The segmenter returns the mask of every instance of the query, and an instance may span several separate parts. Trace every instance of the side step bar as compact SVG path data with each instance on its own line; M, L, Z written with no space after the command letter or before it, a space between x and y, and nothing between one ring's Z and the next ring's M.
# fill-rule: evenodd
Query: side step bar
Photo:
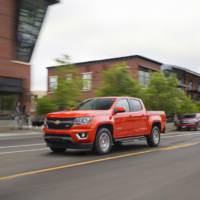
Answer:
M145 136L140 136L136 137L132 137L120 138L115 139L115 142L133 142L135 140L144 140L145 138Z

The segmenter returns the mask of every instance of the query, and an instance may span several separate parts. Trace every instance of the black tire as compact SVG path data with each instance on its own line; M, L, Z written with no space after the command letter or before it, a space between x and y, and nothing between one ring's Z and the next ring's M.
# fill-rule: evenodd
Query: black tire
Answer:
M153 126L151 132L150 136L147 136L146 140L147 138L147 144L151 147L157 147L159 145L160 141L160 128L157 126Z
M51 147L49 148L53 151L51 152L58 153L64 153L66 150L66 148L59 148Z
M112 136L110 131L108 130L110 129L105 128L101 128L99 129L98 129L94 145L94 149L95 153L99 154L100 155L106 154L110 152L112 147Z

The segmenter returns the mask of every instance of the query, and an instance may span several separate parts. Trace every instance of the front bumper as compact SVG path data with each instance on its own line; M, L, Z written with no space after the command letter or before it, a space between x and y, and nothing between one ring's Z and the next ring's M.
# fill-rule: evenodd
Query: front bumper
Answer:
M47 146L55 148L62 148L79 149L92 149L93 145L93 143L78 143L73 140L71 136L62 134L64 135L49 134L45 134L44 137L45 143L46 141Z
M184 128L196 128L197 125L195 124L176 124L177 127Z
M51 147L60 148L82 149L90 149L94 146L93 145L95 138L95 130L90 128L83 127L78 129L78 128L71 129L65 130L55 130L49 129L46 127L45 126L43 130L44 132L44 139L47 144L47 146ZM79 133L83 133L81 132L85 132L88 134L87 138L83 139L78 138L77 135Z

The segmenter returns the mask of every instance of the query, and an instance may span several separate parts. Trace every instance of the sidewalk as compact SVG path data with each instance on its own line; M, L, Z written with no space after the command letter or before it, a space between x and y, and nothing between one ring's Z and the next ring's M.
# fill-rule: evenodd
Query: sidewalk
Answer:
M13 120L0 120L0 134L3 133L27 133L27 134L34 131L35 132L40 132L42 131L42 127L37 128L35 127L25 125L21 128L23 129L14 128L13 125Z
M35 127L31 127L25 126L21 129L14 129L10 127L12 126L0 126L0 134L3 133L25 133L29 134L27 133L38 132L42 132L42 127L37 128ZM174 126L174 123L167 123L166 129L166 133L175 131L176 130Z
M28 127L24 127L21 129L14 128L8 127L2 127L1 125L0 130L0 134L9 133L20 133L18 134L22 133L26 133L27 134L35 132L42 133L42 128Z

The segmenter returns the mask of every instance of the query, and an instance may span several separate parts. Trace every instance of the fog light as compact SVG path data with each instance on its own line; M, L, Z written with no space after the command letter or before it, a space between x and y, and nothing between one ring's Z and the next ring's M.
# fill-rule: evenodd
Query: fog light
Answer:
M78 139L86 139L88 137L88 133L87 132L84 132L80 133L76 134L76 135Z

